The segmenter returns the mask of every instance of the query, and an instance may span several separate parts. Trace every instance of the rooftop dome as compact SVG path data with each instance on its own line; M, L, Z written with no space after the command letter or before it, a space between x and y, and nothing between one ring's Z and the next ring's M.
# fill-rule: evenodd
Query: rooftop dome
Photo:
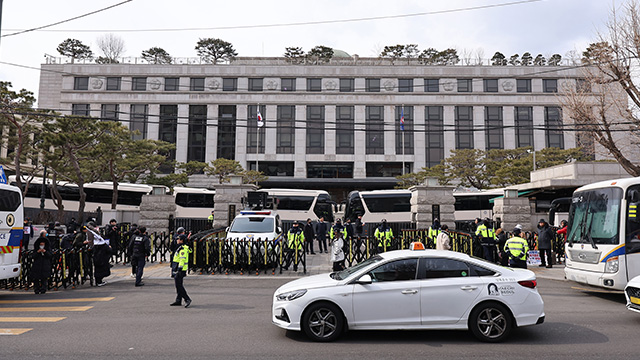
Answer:
M333 49L333 57L336 58L351 58L351 55L344 51L336 49Z

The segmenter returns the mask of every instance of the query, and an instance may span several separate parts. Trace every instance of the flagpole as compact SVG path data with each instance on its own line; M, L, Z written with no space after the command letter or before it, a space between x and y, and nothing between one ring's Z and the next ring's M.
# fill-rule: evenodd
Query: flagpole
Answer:
M401 131L402 137L402 175L405 175L405 139L404 126L402 123L401 127L402 127ZM403 116L404 104L402 105L401 114L401 120Z
M259 132L261 127L260 126L258 122L257 121L256 134L257 137L256 142L257 143L256 150L256 171L259 172L259 151L260 141ZM257 114L260 114L260 105L258 102L257 109Z

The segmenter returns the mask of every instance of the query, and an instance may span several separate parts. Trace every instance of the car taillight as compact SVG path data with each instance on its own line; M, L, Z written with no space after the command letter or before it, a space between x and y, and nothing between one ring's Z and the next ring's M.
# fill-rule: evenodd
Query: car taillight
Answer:
M535 280L528 280L526 281L518 281L518 283L522 286L533 289L536 288L537 284L537 281Z

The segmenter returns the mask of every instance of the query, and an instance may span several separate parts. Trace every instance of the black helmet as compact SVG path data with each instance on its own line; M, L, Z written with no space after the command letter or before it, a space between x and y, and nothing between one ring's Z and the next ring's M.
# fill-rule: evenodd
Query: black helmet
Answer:
M180 227L175 231L179 234L184 233L186 231L184 227Z

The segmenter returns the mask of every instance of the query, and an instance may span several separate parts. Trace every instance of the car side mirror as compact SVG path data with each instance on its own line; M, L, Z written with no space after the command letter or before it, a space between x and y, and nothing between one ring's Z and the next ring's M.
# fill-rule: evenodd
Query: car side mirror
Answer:
M225 232L229 232L229 229L231 228L227 227L226 226Z
M365 274L358 279L356 283L363 285L371 284L372 283L372 279L370 274Z

